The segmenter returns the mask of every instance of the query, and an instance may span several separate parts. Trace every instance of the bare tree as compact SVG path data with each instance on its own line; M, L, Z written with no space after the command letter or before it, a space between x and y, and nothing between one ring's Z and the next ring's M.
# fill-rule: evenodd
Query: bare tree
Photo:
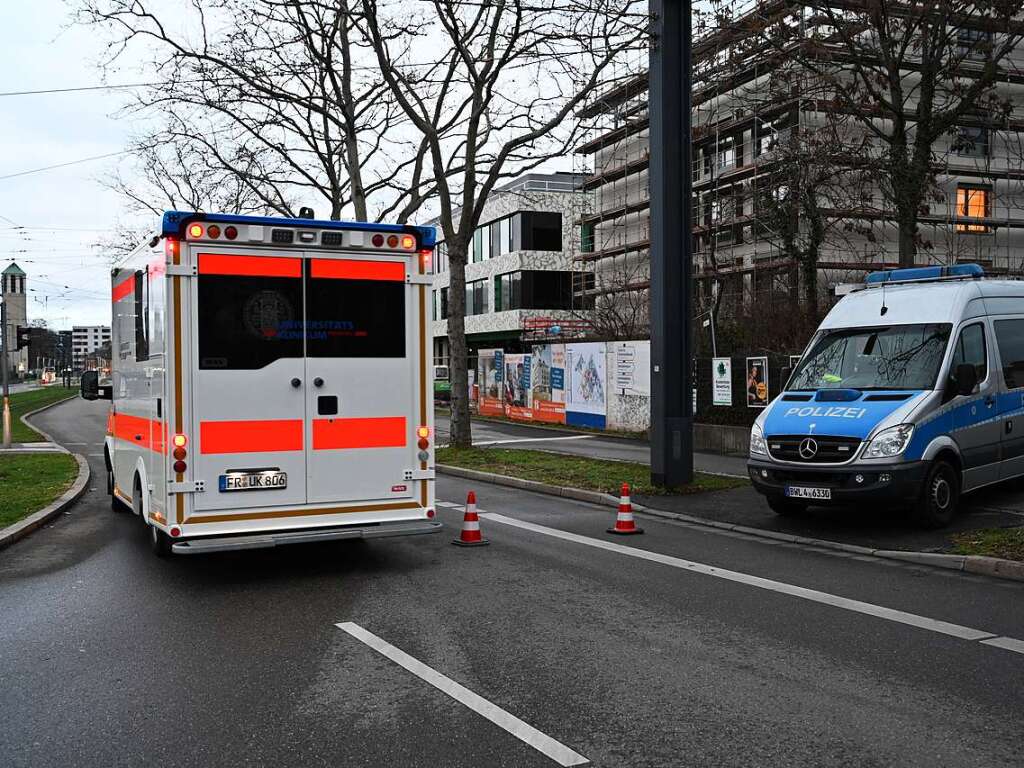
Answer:
M452 394L452 445L471 445L465 327L465 266L471 240L489 195L497 183L569 152L579 136L579 127L573 118L574 109L605 83L611 62L646 40L646 4L630 0L536 0L527 4L514 0L468 3L457 0L433 0L416 4L362 0L362 12L384 82L427 149L431 174L437 188L441 235L447 245L450 271L448 338L450 347Z
M316 195L327 205L329 217L339 219L343 211L358 220L384 217L406 220L430 194L431 184L422 177L423 146L395 130L404 117L377 73L375 60L357 28L358 14L346 0L331 3L288 0L192 0L186 13L142 0L80 0L79 20L102 27L109 36L109 64L134 45L146 46L159 84L139 92L130 110L161 117L161 125L135 145L149 186L120 185L137 203L152 206L150 194L192 207L215 205L224 210L264 210L292 216L298 203Z
M750 45L770 46L776 57L788 57L815 76L827 90L830 109L852 116L866 136L872 150L885 166L882 189L899 229L899 259L902 266L912 266L921 243L919 223L935 193L936 144L962 124L1000 122L1012 107L997 86L1019 76L1020 61L1013 56L1024 35L1024 21L1019 0L947 0L937 3L878 0L808 0L793 5L790 14L764 18L761 32Z

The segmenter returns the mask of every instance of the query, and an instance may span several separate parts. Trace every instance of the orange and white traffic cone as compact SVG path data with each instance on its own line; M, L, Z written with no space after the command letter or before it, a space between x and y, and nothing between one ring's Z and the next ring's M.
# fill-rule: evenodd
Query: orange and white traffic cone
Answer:
M630 495L630 490L627 483L622 483L620 500L615 524L612 528L606 529L608 533L623 535L642 534L643 530L636 526L633 516Z
M453 544L466 547L473 546L480 546L490 544L488 540L482 538L478 516L476 508L476 501L475 492L471 490L468 492L463 525L459 538L452 541Z

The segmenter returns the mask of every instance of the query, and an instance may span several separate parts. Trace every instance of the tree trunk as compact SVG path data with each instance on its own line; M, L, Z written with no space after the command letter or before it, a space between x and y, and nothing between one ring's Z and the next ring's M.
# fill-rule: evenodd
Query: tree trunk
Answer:
M468 395L468 358L465 331L465 270L468 242L449 241L448 255L449 261L448 317L449 369L451 388L451 407L450 444L454 447L470 447L472 443L472 431Z
M915 266L917 250L917 218L914 214L904 215L904 211L898 211L899 266L904 268Z

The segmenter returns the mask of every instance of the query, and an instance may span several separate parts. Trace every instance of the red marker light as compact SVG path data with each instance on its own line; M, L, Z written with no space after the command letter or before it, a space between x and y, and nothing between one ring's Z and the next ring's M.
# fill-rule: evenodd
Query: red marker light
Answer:
M202 237L204 231L202 225L198 224L193 224L189 226L188 232L189 236L194 238L198 238Z
M237 238L238 232L237 228L233 226L227 226L224 231L225 237L229 240L233 240Z
M180 528L176 526L170 529L170 535L175 538L179 537L181 534Z
M186 458L186 452L184 448L174 448L173 455L174 459L178 460L182 460Z
M185 462L179 460L174 463L173 468L174 472L178 474L182 474L187 470L187 466Z
M174 237L167 237L165 240L165 256L168 262L174 263L180 252L180 243L178 239Z
M397 248L399 241L398 235L390 235L387 239L387 243L389 248Z
M382 247L384 243L384 236L380 234L375 234L372 239L372 244L376 247Z
M432 509L427 509L426 514L427 518L434 518L436 512Z
M418 442L418 447L422 450L426 450L429 446L429 441L425 438L421 438Z
M208 227L207 233L210 238L219 238L221 231L218 225L213 224Z

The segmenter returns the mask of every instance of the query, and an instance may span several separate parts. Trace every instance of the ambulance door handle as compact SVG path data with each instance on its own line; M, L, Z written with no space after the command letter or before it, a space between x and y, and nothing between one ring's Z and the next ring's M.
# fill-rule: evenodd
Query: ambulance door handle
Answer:
M318 388L322 387L324 383L324 380L320 377L316 377L314 380L314 385Z
M297 388L301 386L301 380L298 378L292 378L290 383L293 388Z

